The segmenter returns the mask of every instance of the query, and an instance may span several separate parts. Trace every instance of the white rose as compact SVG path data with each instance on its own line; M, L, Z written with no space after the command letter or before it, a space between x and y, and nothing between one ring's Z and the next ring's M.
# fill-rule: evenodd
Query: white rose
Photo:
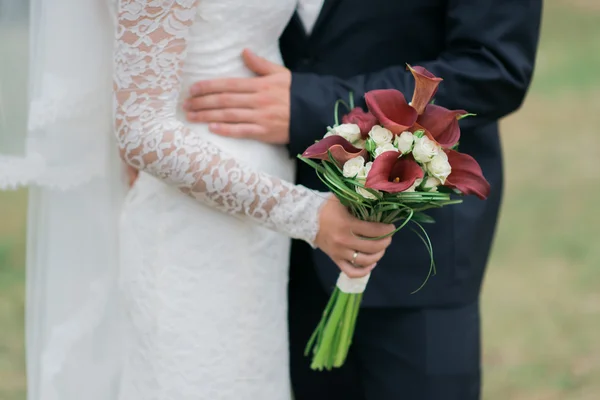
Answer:
M374 154L375 152L375 157L377 157L385 152L391 151L398 152L398 150L393 144L389 143L388 143L376 148Z
M414 149L413 147L412 153L416 161L422 163L426 163L430 161L439 153L439 149L436 143L431 140L425 136L419 138L415 138Z
M414 140L414 136L411 132L405 131L398 136L397 135L394 141L394 144L398 149L401 153L405 154L411 151L413 146Z
M436 178L432 176L428 176L424 184L423 183L423 188L425 191L432 192L437 192L437 186L441 185L441 181Z
M446 179L451 173L451 167L448 161L448 157L446 153L442 151L440 151L426 166L428 172L440 181L441 185L445 183Z
M343 175L347 178L353 178L360 174L364 168L365 160L362 156L358 156L351 159L346 162L343 167Z
M366 179L372 167L373 163L374 162L369 162L367 163L366 163L357 176L357 179L363 183Z
M347 140L351 143L353 143L361 139L361 134L360 127L355 124L342 124L332 129L336 134L342 137Z
M385 128L375 124L369 133L369 138L370 136L377 146L381 146L392 142L394 136L391 131Z
M356 186L356 192L362 196L367 199L375 200L378 198L374 194L363 188L359 186Z
M404 192L415 192L417 187L422 183L423 179L419 178L417 179L416 179L412 186L405 190Z

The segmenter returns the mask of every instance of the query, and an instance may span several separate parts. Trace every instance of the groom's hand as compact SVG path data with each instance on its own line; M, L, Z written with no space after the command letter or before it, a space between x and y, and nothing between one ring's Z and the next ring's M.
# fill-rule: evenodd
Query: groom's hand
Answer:
M274 144L287 144L289 140L290 100L291 72L286 68L258 56L248 50L244 50L242 56L247 67L258 76L250 78L235 78L217 79L197 82L190 88L190 96L184 103L187 119L191 122L208 123L210 131L219 135L238 138L246 138Z

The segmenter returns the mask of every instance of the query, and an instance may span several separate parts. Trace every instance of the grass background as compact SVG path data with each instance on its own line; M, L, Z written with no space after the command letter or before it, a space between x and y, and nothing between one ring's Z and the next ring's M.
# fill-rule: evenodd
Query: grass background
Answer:
M522 110L503 121L502 128L506 157L506 195L497 237L483 292L484 364L484 400L595 400L600 398L600 270L600 247L594 246L600 238L600 213L595 210L600 194L600 5L597 0L551 0L546 2L541 46L536 74L531 92ZM0 400L25 400L24 329L24 257L26 192L0 193Z

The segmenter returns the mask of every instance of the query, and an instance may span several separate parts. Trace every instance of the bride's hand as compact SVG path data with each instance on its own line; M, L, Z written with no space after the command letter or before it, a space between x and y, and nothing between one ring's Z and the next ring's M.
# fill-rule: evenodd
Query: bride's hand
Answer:
M391 237L377 240L365 240L360 238L374 238L384 236L391 233L395 229L394 225L360 221L352 216L336 197L331 196L322 207L319 216L320 228L315 241L316 246L327 254L345 274L352 278L362 277L371 272L375 265L383 256L387 248L391 243Z
M127 178L129 187L133 187L134 184L138 177L139 173L139 171L131 166L127 164L125 165Z

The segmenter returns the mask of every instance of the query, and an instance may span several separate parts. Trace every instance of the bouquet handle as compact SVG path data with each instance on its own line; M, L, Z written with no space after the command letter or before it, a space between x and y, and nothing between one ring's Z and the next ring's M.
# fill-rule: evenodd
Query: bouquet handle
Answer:
M360 278L350 278L342 271L338 278L336 285L323 314L322 318L310 339L305 350L305 355L309 355L312 349L313 357L310 369L317 370L330 369L340 367L345 363L352 340L363 294L369 280L370 274Z

